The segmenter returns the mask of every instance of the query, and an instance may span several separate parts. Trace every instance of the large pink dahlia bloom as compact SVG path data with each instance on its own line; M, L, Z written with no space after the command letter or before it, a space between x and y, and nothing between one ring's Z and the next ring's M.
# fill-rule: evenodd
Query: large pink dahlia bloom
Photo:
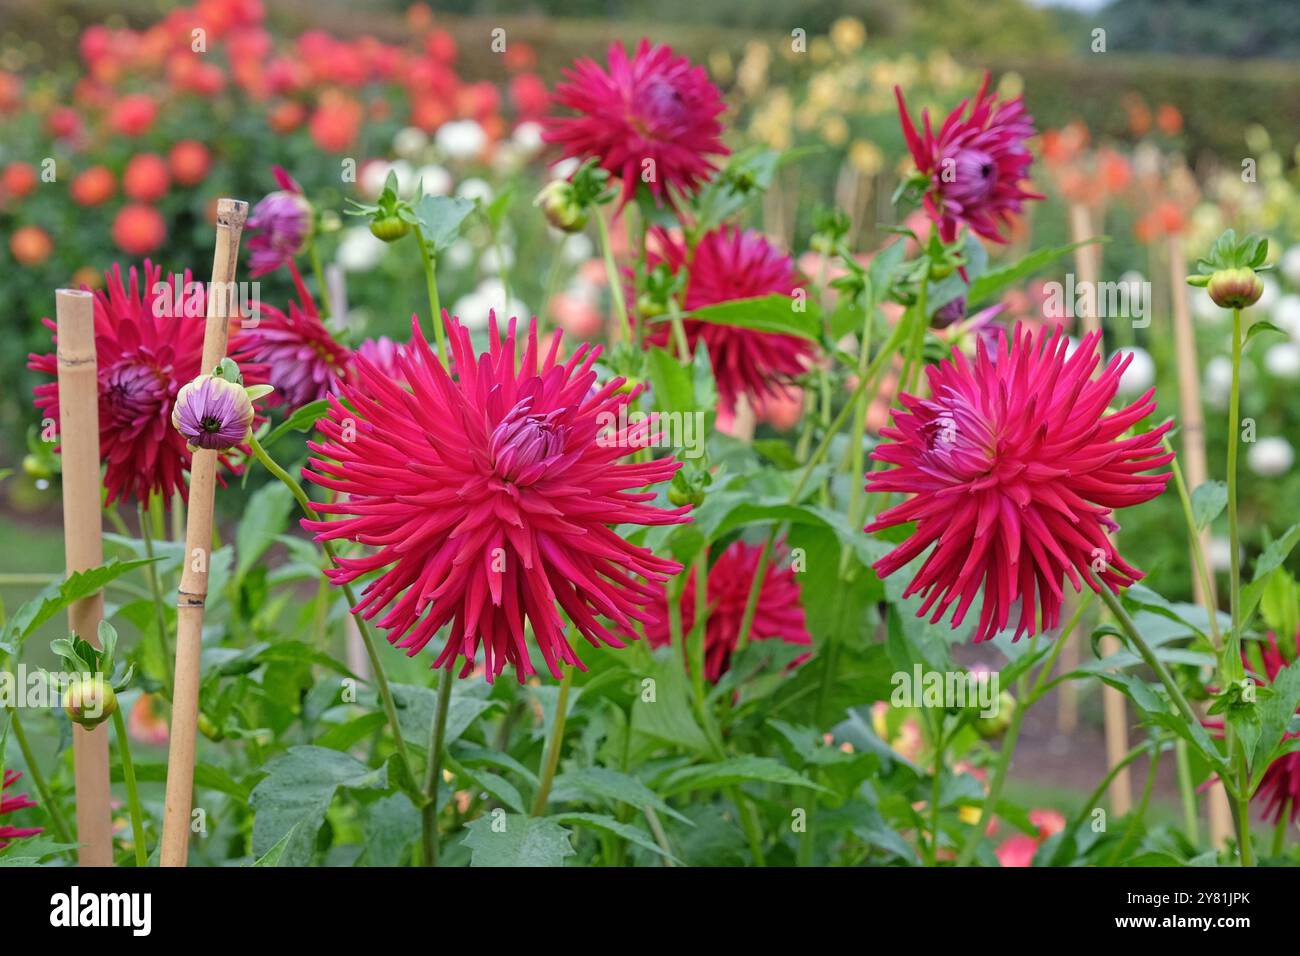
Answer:
M24 794L6 797L2 793L19 780L22 773L5 769L0 786L0 817L9 813L38 806ZM7 847L12 840L36 835L42 832L41 828L24 828L0 823L0 849Z
M926 595L917 616L933 611L931 622L938 622L955 602L952 624L958 627L981 589L983 602L975 641L988 639L1007 627L1017 601L1021 607L1014 638L1039 630L1059 627L1064 578L1079 592L1085 583L1096 592L1104 585L1116 592L1143 575L1121 558L1107 534L1118 529L1113 510L1151 500L1162 492L1170 476L1141 474L1170 462L1172 455L1161 451L1161 439L1172 423L1126 438L1123 433L1155 410L1154 388L1117 413L1105 414L1130 359L1116 355L1097 377L1099 333L1090 333L1068 357L1069 340L1061 331L1032 333L1017 326L1009 341L1003 332L994 355L979 343L974 365L956 348L951 360L927 368L930 399L901 395L903 407L871 458L895 467L868 475L868 491L910 494L910 499L880 514L865 530L872 532L915 521L911 536L873 566L883 578L934 546L904 593Z
M683 305L687 311L734 300L778 294L790 296L804 283L790 257L757 232L725 226L703 235L689 260L685 242L661 229L654 230L655 247L647 257L650 268L664 261L674 272L689 269ZM683 325L692 351L701 340L708 349L722 407L728 414L733 413L738 399L743 395L756 407L769 398L789 397L788 382L807 370L815 355L814 345L803 338L687 319ZM646 342L671 348L670 325L661 321L650 329Z
M1012 215L1019 213L1025 200L1045 198L1024 188L1032 158L1025 141L1036 134L1021 97L1000 103L996 94L989 92L990 76L986 73L973 102L964 99L949 115L936 135L928 111L923 111L923 134L918 133L908 113L901 89L895 89L904 136L918 171L929 179L924 198L925 210L939 227L942 240L954 241L960 224L965 223L979 235L996 242L1005 242L1000 226L1010 223ZM964 116L969 104L970 116Z
M670 479L680 465L672 457L637 463L619 461L654 440L649 423L618 427L620 409L633 400L620 377L597 388L594 365L601 350L582 345L565 364L559 361L559 334L541 356L533 321L521 361L516 360L515 320L502 342L493 315L489 316L489 352L475 356L468 331L454 318L447 321L455 380L444 371L413 320L414 337L396 359L406 385L359 356L357 381L344 385L318 426L323 436L304 474L315 483L339 493L340 501L317 506L336 519L303 523L320 540L351 540L377 549L366 557L343 558L329 577L338 584L380 571L364 590L356 609L385 629L389 641L415 655L448 622L451 630L434 666L450 669L463 657L462 678L472 671L481 645L489 681L511 663L520 681L534 673L525 634L528 627L552 675L560 677L560 661L582 666L564 634L562 611L591 645L625 646L618 636L649 617L660 584L681 567L627 542L611 524L659 525L683 522L689 509L658 509L645 486Z
M99 400L100 454L106 465L105 482L109 504L132 497L143 503L155 492L168 501L173 493L188 494L184 476L192 458L185 439L171 424L172 409L180 388L206 370L201 368L206 309L205 285L193 281L187 271L179 283L171 276L164 283L161 268L145 260L142 276L133 265L127 285L117 264L106 275L106 289L95 293L94 318ZM34 387L35 404L44 416L59 421L57 380ZM264 370L234 341L230 353L250 385L266 382ZM57 354L29 355L28 368L57 378ZM45 324L54 332L57 324L46 318Z
M643 180L657 200L672 202L669 187L689 196L718 168L709 157L726 155L729 151L721 141L722 125L718 118L725 108L722 97L702 67L692 66L687 58L676 56L671 48L642 40L631 60L620 43L610 45L607 70L591 59L581 59L563 73L568 81L558 84L553 99L579 115L546 118L544 140L561 146L566 157L597 158L603 168L622 182L622 203L630 200Z
M725 551L708 570L707 597L710 610L705 630L705 677L715 684L728 669L737 644L750 588L755 577L762 547L737 541ZM811 637L807 631L798 582L793 571L777 551L768 563L759 595L750 633L752 640L778 639L795 645L811 645ZM655 618L646 625L646 637L655 647L671 643L666 588L657 604ZM681 602L682 632L687 635L694 628L697 587L695 571L692 567L686 581Z

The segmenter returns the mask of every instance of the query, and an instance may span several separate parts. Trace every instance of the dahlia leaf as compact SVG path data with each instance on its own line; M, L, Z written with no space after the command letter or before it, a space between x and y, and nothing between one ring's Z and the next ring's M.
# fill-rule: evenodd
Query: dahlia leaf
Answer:
M692 825L689 819L670 807L661 797L635 777L604 767L589 767L564 773L555 778L551 798L558 802L568 802L583 794L624 804L638 809L649 806L661 813L672 817L688 825Z
M268 449L279 439L290 431L307 432L314 428L317 421L328 413L329 407L329 399L320 399L303 405L295 410L279 425L260 441L264 449Z
M399 725L405 740L422 748L428 747L429 731L435 713L437 693L432 689L413 685L393 683L391 687L397 707ZM480 714L497 706L500 702L476 697L472 694L489 692L492 688L485 683L474 685L456 682L448 708L444 739L447 746L459 739ZM453 679L444 671L439 674L439 679Z
M235 580L241 580L274 542L276 537L286 529L290 513L294 505L289 489L281 483L273 481L266 484L253 493L247 503L236 533L236 559Z
M499 775L486 771L470 771L449 754L446 755L449 769L459 778L466 780L469 785L466 789L477 789L485 792L510 810L519 813L525 813L527 809L522 796L514 785Z
M646 354L646 359L653 390L653 400L656 412L693 412L700 409L696 399L692 369L683 366L666 350L651 345Z
M133 570L160 560L160 558L123 561L114 559L101 566L67 576L64 580L52 583L40 592L36 597L20 606L8 620L0 637L0 643L16 650L29 635L55 615L77 601L95 594L110 582Z
M1038 250L1028 255L1011 265L987 273L972 281L967 295L968 309L972 308L994 299L1004 290L1029 278L1082 246L1096 243L1103 244L1109 242L1109 237L1101 236L1067 244Z
M1191 495L1192 510L1197 529L1202 530L1209 526L1219 515L1226 506L1228 498L1227 486L1225 482L1217 480L1209 480L1198 486Z
M471 867L562 867L564 859L575 854L571 844L569 831L550 818L542 818L494 811L465 824L467 833L461 844L471 850Z
M652 688L654 693L647 695L645 690L634 700L631 723L632 731L697 752L708 750L708 741L693 716L688 694L687 675L676 655L675 649L668 648L657 651L642 677L642 686Z
M1300 541L1300 522L1289 528L1282 536L1268 545L1256 562L1251 583L1242 588L1241 603L1242 607L1241 616L1243 629L1248 625L1263 595L1267 577L1285 562L1292 551Z
M1273 692L1258 705L1259 723L1259 736L1253 747L1251 793L1256 789L1272 762L1280 755L1279 750L1286 742L1286 735L1300 705L1300 663L1293 662L1277 672L1268 685Z
M816 304L805 299L797 300L788 295L772 294L764 296L735 299L694 309L685 318L689 320L748 329L752 331L788 335L812 341L819 341L821 336L820 310Z
M967 234L960 253L961 269L953 271L937 282L930 282L927 294L927 310L932 314L960 298L967 297L969 305L974 302L973 293L975 286L987 272L988 254L982 243L972 234ZM1008 279L1008 285L1019 280ZM938 238L935 233L932 238L937 242Z
M457 237L465 220L476 207L476 202L467 199L439 196L425 195L413 208L418 221L418 226L435 255L444 251Z
M301 821L292 826L279 841L253 863L252 867L280 867L284 853L296 836L302 825Z
M1145 722L1168 730L1191 743L1216 773L1227 773L1227 763L1202 724L1189 722L1180 714L1175 712L1167 700L1151 685L1134 675L1117 672L1098 672L1097 677L1107 684L1121 691L1132 701Z
M456 756L462 765L470 767L485 766L492 766L515 773L535 788L538 784L538 777L534 772L509 754L470 744L462 743L457 747Z
M402 862L406 849L414 839L420 828L420 815L418 809L404 793L398 792L380 798L366 808L365 847L362 859L367 866L382 867L399 866Z
M664 778L659 789L666 797L692 790L717 789L750 782L764 783L805 788L827 793L832 792L787 766L771 758L754 756L742 756L718 762L685 767L671 772Z
M612 834L675 863L682 863L680 859L662 848L644 831L637 827L620 822L616 819L607 815L575 812L555 815L549 818L560 824L570 824L589 827Z
M265 856L292 831L296 831L278 856L279 865L307 865L313 859L316 834L338 789L386 789L388 784L386 768L374 769L347 754L315 746L295 746L269 766L269 775L255 787L249 798L249 804L255 812L252 843L254 855Z
M379 731L386 723L386 717L382 712L374 711L333 726L314 740L314 745L338 751L346 751L360 741Z
M695 234L701 235L715 228L738 212L753 198L767 191L781 168L820 151L820 147L803 147L781 151L755 146L734 154L725 167L700 190L696 203Z
M1247 332L1242 346L1243 350L1248 347L1251 342L1257 335L1269 332L1276 333L1285 337L1289 337L1289 333L1270 322L1263 319L1252 324Z

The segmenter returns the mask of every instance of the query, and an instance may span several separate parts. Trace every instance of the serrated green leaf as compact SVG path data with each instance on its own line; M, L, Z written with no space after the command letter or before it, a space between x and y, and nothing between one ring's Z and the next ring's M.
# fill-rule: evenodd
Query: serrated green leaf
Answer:
M1194 519L1198 530L1206 528L1225 508L1228 498L1227 486L1224 481L1210 480L1200 485L1192 492L1191 501Z
M565 858L574 854L568 830L550 819L494 811L466 824L467 833L461 844L471 850L471 867L561 867Z
M639 828L629 824L622 823L608 815L588 813L562 813L549 818L557 823L585 826L604 831L666 858L676 863L681 862L678 858L662 848L646 833Z
M972 281L967 295L968 311L997 297L1002 291L1021 282L1084 245L1109 242L1109 237L1102 236L1058 246L1035 251L1013 264L987 273Z
M670 807L661 797L639 780L628 774L602 767L589 767L563 773L555 778L551 798L557 802L564 802L585 795L616 801L640 809L648 805L659 812L689 824L689 819Z
M829 791L791 768L771 758L754 756L742 756L718 762L685 767L669 773L658 788L661 793L668 796L692 790L718 789L747 782L756 782L805 788L825 792Z

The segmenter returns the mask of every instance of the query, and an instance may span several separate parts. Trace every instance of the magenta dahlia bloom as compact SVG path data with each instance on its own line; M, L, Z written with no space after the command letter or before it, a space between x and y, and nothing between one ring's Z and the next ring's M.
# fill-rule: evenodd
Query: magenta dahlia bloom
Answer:
M324 324L297 268L289 263L299 302L290 302L288 314L264 303L260 306L258 322L240 333L231 348L237 347L267 368L267 380L275 389L267 404L271 408L283 403L292 409L337 393L340 385L352 376L352 352L336 341Z
M607 71L591 59L581 59L563 73L568 81L558 84L553 99L579 115L545 119L544 140L562 147L565 157L598 159L602 167L622 182L622 205L632 198L639 183L645 182L657 202L674 202L668 188L690 195L718 169L709 156L726 156L730 150L721 142L723 99L702 66L692 66L687 58L676 56L670 46L652 45L643 38L631 60L620 43L610 44Z
M405 385L405 379L400 367L399 361L403 350L402 346L386 336L364 340L353 353L353 358L364 358L377 370L397 382Z
M206 310L204 286L185 273L180 283L163 280L160 268L145 260L142 283L135 267L129 269L129 285L124 285L120 265L106 273L106 289L95 293L94 317L99 389L100 453L106 465L105 482L109 504L132 497L141 503L157 492L167 501L173 493L188 494L184 475L192 459L185 438L171 426L173 404L181 386L200 375ZM59 421L57 380L34 387L35 404L44 417ZM250 385L265 382L265 369L233 343L230 352ZM57 354L29 355L28 368L57 378ZM44 323L54 332L56 324L47 318Z
M5 769L0 787L0 818L12 812L37 807L36 803L32 801L23 793L7 798L2 793L19 780L22 773ZM0 849L7 847L13 840L41 834L42 828L23 828L10 825L0 824Z
M895 87L903 133L918 171L929 180L924 197L925 210L939 228L942 240L953 242L963 222L979 235L994 242L1006 242L1000 228L1021 210L1024 200L1045 198L1024 188L1032 158L1025 141L1036 134L1032 119L1025 111L1021 96L1003 103L989 90L990 76L986 73L973 103L964 99L944 122L937 135L933 132L928 110L922 112L924 135L918 134L907 111L901 88ZM968 105L972 106L969 116L964 116Z
M649 423L619 427L619 411L637 396L621 392L622 377L597 387L594 366L601 349L581 345L567 363L559 362L559 333L544 356L539 354L535 319L521 360L516 360L515 320L501 342L494 314L489 314L489 352L475 356L468 331L454 318L447 320L455 380L447 375L413 320L414 336L397 361L410 390L361 357L356 382L345 384L318 425L323 438L303 475L341 497L318 508L336 519L303 523L318 539L358 542L376 550L365 557L345 557L327 574L338 584L373 574L355 609L387 632L387 640L414 656L446 625L451 626L434 666L451 670L462 657L461 677L473 671L481 645L486 676L490 682L510 663L521 681L535 672L526 638L528 628L550 672L559 678L561 661L583 667L564 634L564 615L592 645L625 646L617 634L632 632L634 620L647 620L660 583L681 567L621 538L612 524L661 525L686 521L689 508L661 509L649 504L656 496L644 487L670 479L680 465L670 456L640 463L620 461L655 440Z
M313 210L300 185L281 167L275 165L273 172L280 189L269 194L257 203L247 220L251 275L255 278L290 264L303 250L311 235L313 224Z
M1018 601L1020 610L1014 638L1059 626L1065 578L1079 592L1085 583L1096 592L1104 585L1115 592L1141 578L1143 573L1122 560L1107 534L1118 529L1113 510L1145 502L1162 493L1170 474L1143 475L1173 458L1161 450L1161 439L1172 423L1126 438L1125 432L1155 410L1154 388L1120 412L1105 414L1130 359L1116 355L1095 379L1100 333L1091 333L1068 357L1069 340L1058 328L1051 336L1041 327L1035 335L1017 325L1009 342L1003 330L994 354L979 342L974 365L956 348L950 360L926 369L931 398L899 397L906 411L898 412L871 458L895 467L867 475L867 491L901 493L912 497L880 514L866 529L869 533L915 521L911 536L873 566L882 579L933 547L903 594L926 596L917 614L938 622L955 602L952 625L958 627L978 594L984 594L975 640L982 641L1005 629Z
M755 577L762 547L737 541L724 551L707 572L707 596L710 610L705 630L705 677L715 684L729 668L739 635L750 588ZM800 589L793 571L785 560L783 550L778 548L770 558L760 590L750 634L750 640L778 639L795 645L811 645L801 601ZM661 589L654 616L646 625L646 636L654 647L671 644L666 589ZM695 569L691 567L681 599L682 633L688 635L694 626L697 588Z
M659 251L648 254L649 267L665 262L676 273L685 267L689 271L683 306L687 311L724 302L773 294L791 295L803 284L792 259L759 233L726 226L705 234L699 241L689 262L685 242L658 228L653 232ZM738 327L688 320L683 323L691 350L702 340L709 352L722 408L732 414L738 398L745 395L755 407L768 397L786 396L788 381L807 370L815 355L813 343L801 338L775 333L758 332ZM661 321L648 329L645 342L671 349L671 326Z

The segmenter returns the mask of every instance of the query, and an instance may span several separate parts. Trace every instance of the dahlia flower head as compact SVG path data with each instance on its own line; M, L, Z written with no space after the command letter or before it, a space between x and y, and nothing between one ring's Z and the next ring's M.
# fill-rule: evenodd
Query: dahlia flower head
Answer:
M1119 527L1112 516L1116 509L1146 502L1162 493L1170 474L1142 474L1168 463L1174 455L1162 451L1161 442L1172 422L1126 438L1124 433L1155 410L1154 388L1117 412L1106 414L1130 358L1116 355L1096 377L1100 333L1088 334L1071 354L1063 331L1030 333L1018 324L1009 339L1004 329L995 350L980 343L973 363L955 348L950 360L926 368L930 398L900 395L904 411L897 411L871 458L894 467L868 474L867 491L911 495L902 503L883 512L865 529L870 533L915 521L909 537L873 566L883 579L933 547L903 593L925 595L917 614L937 623L953 606L952 627L959 627L980 591L984 596L974 641L984 641L1005 629L1019 603L1014 639L1059 626L1066 578L1078 593L1085 584L1097 592L1104 586L1116 592L1140 579L1143 573L1123 560L1108 536Z
M24 794L5 797L3 791L7 790L21 778L22 773L11 770L5 770L0 788L0 818L9 813L38 806ZM0 850L6 848L13 840L37 835L42 832L42 828L26 828L0 823Z
M641 390L621 393L622 377L597 387L594 366L601 349L582 345L566 363L559 360L560 333L542 355L533 319L521 360L516 361L516 321L512 319L503 342L490 312L488 352L475 356L468 331L456 317L446 317L454 379L445 371L413 320L413 337L396 358L405 385L362 356L356 359L358 375L330 399L304 477L339 494L337 501L316 506L333 519L302 522L320 540L354 541L375 550L363 557L344 557L327 574L338 585L372 575L354 609L386 632L387 639L413 657L447 624L450 631L433 666L450 670L462 658L461 678L474 670L481 646L485 676L490 682L510 664L521 682L535 672L526 635L529 629L551 675L561 677L560 663L584 667L564 635L564 615L592 646L624 647L620 637L650 617L662 583L681 567L623 539L610 525L664 525L687 521L689 508L663 509L651 504L656 494L641 489L670 479L681 464L670 456L639 463L620 460L657 440L650 421L619 427L619 413Z
M737 541L725 550L708 570L706 589L709 614L705 629L704 674L714 684L728 671L738 640L750 589L757 572L762 547ZM781 640L791 644L810 646L812 642L806 626L799 585L793 570L784 559L783 549L778 548L768 562L750 631L751 640ZM646 637L655 648L671 644L666 587L656 604L654 618L646 624ZM688 573L681 601L682 634L689 634L695 625L695 612L698 588L694 567Z
M660 228L653 229L654 244L646 262L651 269L663 261L675 274L685 267L689 273L682 306L686 311L735 300L778 294L791 296L804 284L791 258L758 233L727 225L704 234L690 257L684 240ZM687 319L682 323L692 352L701 340L708 350L723 412L733 414L739 397L746 397L752 406L761 406L765 399L789 397L789 381L807 370L816 355L813 343L803 338ZM646 331L645 342L671 349L671 325L660 321Z
M644 181L658 204L675 204L670 189L689 197L718 169L712 158L730 153L720 138L723 128L719 118L725 108L721 94L702 67L693 65L666 45L653 45L643 38L630 59L621 44L610 44L607 69L585 57L563 72L567 80L556 87L554 101L578 114L545 119L543 140L561 147L565 157L583 159L593 157L622 184L621 206L632 198L638 185Z
M269 273L289 264L304 249L313 229L313 210L300 185L281 167L274 166L273 174L280 188L261 199L251 212L246 223L251 274L253 278Z
M120 266L115 264L106 275L106 288L96 292L93 309L97 360L101 457L106 464L105 482L108 504L131 498L146 504L154 492L168 500L175 492L187 497L186 473L192 457L185 438L170 424L177 392L206 369L201 369L206 310L205 285L193 281L188 270L178 284L171 276L164 286L160 267L145 259L142 274L132 265L125 284ZM265 383L266 369L243 350L237 338L231 342L230 357L238 363L248 385ZM59 421L58 381L51 381L34 387L34 403L44 417ZM57 353L29 354L28 368L57 378ZM54 332L57 324L47 318L44 323Z
M922 115L923 134L918 132L909 116L901 89L895 86L902 130L918 172L929 179L923 201L926 212L938 226L944 242L953 242L963 222L980 236L998 243L1007 241L1001 231L1021 209L1026 200L1045 198L1023 187L1033 158L1025 143L1036 131L1020 97L1001 103L997 95L989 92L990 76L986 73L973 102L964 99L949 115L936 135L927 109Z
M265 303L260 304L257 321L242 329L232 346L246 353L266 368L267 381L276 389L267 401L268 408L283 404L292 410L335 393L351 377L353 361L351 350L336 341L323 322L297 268L290 263L289 270L295 286L298 301L290 301L288 314Z

